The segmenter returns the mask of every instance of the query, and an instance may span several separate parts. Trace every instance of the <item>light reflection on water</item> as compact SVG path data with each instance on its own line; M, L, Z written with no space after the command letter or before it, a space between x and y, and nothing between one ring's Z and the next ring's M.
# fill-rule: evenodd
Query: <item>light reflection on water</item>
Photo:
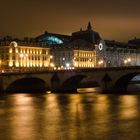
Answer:
M36 140L73 140L114 140L118 139L121 140L125 140L140 139L140 104L140 95L117 95L105 94L89 93L75 94L77 93L69 94L25 94L19 94L5 95L0 101L0 139L5 140L23 140L27 139Z

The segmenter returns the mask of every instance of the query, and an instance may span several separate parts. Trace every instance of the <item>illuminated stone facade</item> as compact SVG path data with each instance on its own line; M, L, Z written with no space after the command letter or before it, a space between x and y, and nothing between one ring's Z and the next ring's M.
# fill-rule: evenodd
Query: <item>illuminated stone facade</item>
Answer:
M73 61L73 65L75 68L82 67L80 68L95 67L96 65L96 52L94 51L78 50L74 50L73 53L74 54Z
M4 45L3 46L1 42L0 51L0 65L2 69L9 69L7 68L16 69L20 69L35 68L42 69L40 68L45 68L49 67L50 63L50 49L48 48L41 47L34 44L35 45L26 45L26 43L23 45L18 44L16 41L12 41L11 44L9 41ZM9 46L8 44L9 42Z
M96 65L96 52L93 45L92 44L87 42L83 40L76 40L64 45L59 46L57 45L52 47L52 49L53 61L56 67L67 68L80 68L95 67Z

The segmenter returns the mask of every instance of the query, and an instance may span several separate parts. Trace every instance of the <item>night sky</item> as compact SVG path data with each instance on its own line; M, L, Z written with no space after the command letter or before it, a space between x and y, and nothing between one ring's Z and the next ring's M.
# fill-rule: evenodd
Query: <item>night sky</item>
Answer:
M126 41L135 37L140 38L140 0L0 0L0 36L10 35L16 37L22 37L26 36L33 37L40 35L46 31L54 33L68 34L68 35L75 31L79 31L82 26L84 30L89 20L92 23L94 30L99 32L103 39L110 39L121 41Z

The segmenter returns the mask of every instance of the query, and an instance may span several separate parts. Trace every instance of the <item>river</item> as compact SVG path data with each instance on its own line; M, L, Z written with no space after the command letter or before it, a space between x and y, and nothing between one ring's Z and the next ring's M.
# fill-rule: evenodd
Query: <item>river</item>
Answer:
M140 140L140 94L114 94L89 93L85 93L81 93L63 94L53 94L55 93L47 94L29 94L25 93L15 94L8 94L1 96L0 101L0 140L24 140L28 139L33 140Z

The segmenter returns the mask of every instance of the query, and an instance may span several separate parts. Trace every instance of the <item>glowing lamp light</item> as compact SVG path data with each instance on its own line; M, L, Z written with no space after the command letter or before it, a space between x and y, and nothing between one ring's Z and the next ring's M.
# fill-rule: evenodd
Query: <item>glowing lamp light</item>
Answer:
M54 67L54 64L52 63L49 64L51 65L49 66Z
M64 66L61 66L61 69L64 69Z
M70 64L68 63L66 63L66 67L70 67Z
M131 59L129 58L126 60L129 62L131 62Z
M126 60L124 60L125 65L128 61Z
M13 65L12 61L11 63L10 61L9 66L12 67Z
M100 65L103 64L103 60L101 60L97 63Z
M15 65L17 66L15 67L19 67L19 63L17 61Z
M22 54L20 54L20 56L22 59L24 55Z
M77 67L78 65L77 61L76 63L75 61L74 66Z
M100 61L102 65L103 61L103 60Z
M53 59L53 56L51 54L50 59Z
M18 49L16 49L16 53L18 53Z
M10 48L9 53L12 53L12 49L11 50Z

